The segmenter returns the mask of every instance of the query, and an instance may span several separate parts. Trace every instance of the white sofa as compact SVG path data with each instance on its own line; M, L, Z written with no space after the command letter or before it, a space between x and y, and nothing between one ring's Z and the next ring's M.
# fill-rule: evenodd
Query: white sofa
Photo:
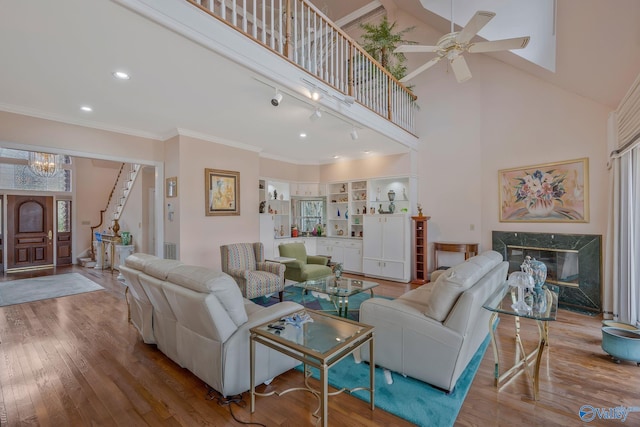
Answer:
M449 391L453 389L459 377L488 334L490 312L481 306L486 300L507 278L508 264L497 251L487 251L443 272L435 281L408 292L394 300L372 298L362 303L360 309L360 321L376 327L375 363L383 368L412 377ZM362 360L369 361L368 347L361 350Z
M175 260L165 260L146 254L135 253L127 257L121 271L130 290L128 296L132 322L140 332L144 342L157 344L158 348L175 362L190 371L224 396L238 395L250 388L249 328L304 308L300 305L292 302L281 302L269 307L260 306L242 297L239 287L231 277L225 273L207 268L187 265ZM263 383L298 365L298 361L257 343L256 348L256 384Z

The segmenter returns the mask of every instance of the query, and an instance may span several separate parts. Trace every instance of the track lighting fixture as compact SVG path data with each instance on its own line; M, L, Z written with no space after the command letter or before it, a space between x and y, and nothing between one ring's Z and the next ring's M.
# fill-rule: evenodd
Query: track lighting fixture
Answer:
M355 141L356 140L360 137L359 136L356 128L353 128L350 133L351 139Z
M317 101L321 99L322 98L322 94L317 90L313 90L311 93L311 99L315 101Z
M319 108L315 110L309 118L312 121L316 121L322 117L322 114Z
M275 107L279 106L279 105L282 101L283 97L281 93L279 93L276 89L276 92L274 96L271 100L271 104Z

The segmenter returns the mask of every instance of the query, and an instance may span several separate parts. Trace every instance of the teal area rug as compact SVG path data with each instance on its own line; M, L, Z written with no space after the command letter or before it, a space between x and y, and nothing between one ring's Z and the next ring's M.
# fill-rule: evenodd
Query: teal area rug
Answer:
M286 286L284 294L284 300L297 302L310 309L326 311L332 314L337 314L335 305L327 295L311 292L303 296L303 289L293 286ZM349 297L348 302L349 318L353 320L358 320L358 316L360 304L371 297L370 291L365 291ZM259 305L270 306L279 302L278 294L274 294L269 297L259 297L251 300ZM385 298L380 296L374 296L377 298Z
M442 427L453 426L462 405L467 394L490 341L489 335L475 354L458 380L452 392L448 394L444 391L418 380L393 373L393 383L388 385L384 377L383 369L376 367L375 372L375 393L374 398L376 407L382 409L419 426L435 426ZM329 369L328 383L337 389L346 388L351 389L369 384L369 365L365 363L356 364L353 357L348 357ZM371 401L368 391L360 390L353 393L353 395L367 402ZM319 373L317 369L312 368L313 377L319 379ZM302 371L302 366L295 368Z
M10 281L0 283L0 306L6 306L29 302L72 295L104 289L103 287L78 273L70 273L68 274L56 275Z

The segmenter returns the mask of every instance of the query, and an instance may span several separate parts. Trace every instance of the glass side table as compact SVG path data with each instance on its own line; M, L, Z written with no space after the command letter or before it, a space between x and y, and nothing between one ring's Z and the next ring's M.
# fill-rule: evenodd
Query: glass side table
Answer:
M374 346L374 327L317 311L306 309L299 313L309 315L313 322L303 324L298 327L292 324L286 324L278 318L250 329L250 409L253 414L255 410L255 396L270 396L274 394L280 396L290 392L302 390L310 392L318 398L319 408L312 414L323 427L328 427L328 397L347 391L368 390L370 397L370 409L374 410L375 379ZM255 348L257 342L303 362L304 368L304 387L295 387L279 392L259 393L255 391ZM368 387L359 387L352 389L342 389L329 394L328 387L328 372L331 367L367 343L371 356ZM319 372L319 391L310 386L308 379L311 375L310 367L318 368ZM271 328L275 324L283 329Z
M494 354L495 366L494 373L495 377L494 381L495 387L500 388L500 383L515 376L523 371L530 377L529 364L534 357L535 361L533 368L533 390L534 400L538 400L539 388L539 374L540 364L545 346L548 346L548 326L550 321L555 321L557 314L559 286L545 284L540 292L532 296L530 304L534 307L530 310L516 310L511 307L517 300L517 289L508 285L505 281L483 304L483 308L492 312L489 323L489 330ZM499 354L494 329L499 314L513 316L515 321L516 358L515 365L500 375ZM538 346L531 353L526 353L520 336L520 318L532 319L536 321L539 333L539 339Z

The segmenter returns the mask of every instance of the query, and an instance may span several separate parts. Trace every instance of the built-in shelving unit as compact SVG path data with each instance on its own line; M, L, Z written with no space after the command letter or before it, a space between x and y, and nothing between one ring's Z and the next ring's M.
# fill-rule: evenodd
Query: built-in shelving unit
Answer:
M327 226L326 235L334 237L344 237L348 236L348 220L347 220L349 204L349 194L348 190L349 184L348 182L337 182L335 183L328 184L327 205Z
M369 198L368 205L370 209L374 208L377 214L381 210L388 214L391 202L388 195L392 191L395 195L393 203L394 205L394 213L409 213L411 208L410 202L409 177L400 177L398 178L386 178L374 179L369 181Z

